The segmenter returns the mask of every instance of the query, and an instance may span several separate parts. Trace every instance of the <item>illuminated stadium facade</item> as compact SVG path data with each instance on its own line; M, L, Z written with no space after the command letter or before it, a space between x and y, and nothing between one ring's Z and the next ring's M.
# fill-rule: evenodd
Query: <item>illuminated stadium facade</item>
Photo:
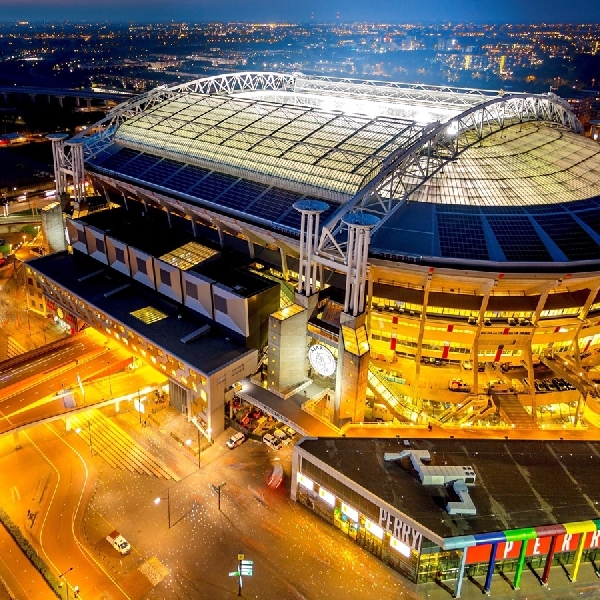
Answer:
M127 328L139 347L181 387L188 414L215 434L223 430L223 403L236 380L254 373L261 362L264 387L282 398L302 388L310 379L331 392L323 414L334 427L364 421L366 398L383 403L399 421L426 422L431 416L414 392L425 360L459 366L464 361L526 367L530 389L522 390L535 414L534 364L552 355L570 356L578 367L581 352L591 352L600 342L600 145L582 136L582 127L565 102L553 94L534 95L304 76L300 74L244 73L209 78L155 90L120 106L87 131L68 141L58 134L53 137L58 194L64 194L71 178L76 207L84 206L86 177L117 209L66 222L73 254L86 254L206 320L211 331L230 331L231 360L205 367L174 347L166 348L90 300L50 273L50 256L29 265L49 298L86 322L116 336ZM216 252L231 248L246 256L247 264L227 284L217 272L181 266L183 241ZM164 233L154 228L152 242L133 238L126 214L164 215ZM394 387L380 369L394 370L399 363L412 365ZM460 373L474 392L483 388L478 368ZM573 383L581 392L575 425L592 384L584 378ZM236 276L257 278L236 292ZM180 241L170 232L179 222L187 232ZM282 285L281 303L267 283ZM190 339L202 341L199 324Z

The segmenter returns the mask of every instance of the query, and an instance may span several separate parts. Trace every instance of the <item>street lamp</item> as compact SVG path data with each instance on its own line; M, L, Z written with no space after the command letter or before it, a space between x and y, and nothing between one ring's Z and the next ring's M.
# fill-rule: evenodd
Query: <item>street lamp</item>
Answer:
M66 574L73 570L74 567L71 567L57 577L60 579L63 578L65 583L67 600L68 600L69 596L69 588L68 583L66 578ZM58 587L62 587L63 583L61 581Z
M112 390L110 374L110 363L111 362L107 361L108 371L109 389L110 396L112 399Z
M216 487L213 483L211 486L213 490L217 493L218 497L218 510L221 511L221 490L226 484L226 482L224 482L217 486Z
M168 527L170 530L171 526L171 522L170 505L170 488L167 488L167 498L166 496L167 503L168 523ZM154 501L155 505L159 505L162 499L161 497L157 497Z

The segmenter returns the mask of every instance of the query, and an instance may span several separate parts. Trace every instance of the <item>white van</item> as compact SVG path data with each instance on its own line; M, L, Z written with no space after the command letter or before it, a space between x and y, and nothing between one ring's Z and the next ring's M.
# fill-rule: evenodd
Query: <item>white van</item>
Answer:
M273 432L274 437L275 437L280 440L283 445L287 446L291 441L291 440L282 429L275 429Z
M263 436L263 442L268 446L275 450L277 450L281 449L282 445L281 441L272 435L268 433Z
M238 446L242 444L246 439L246 437L243 432L239 432L235 434L226 442L226 444L229 449L233 449Z

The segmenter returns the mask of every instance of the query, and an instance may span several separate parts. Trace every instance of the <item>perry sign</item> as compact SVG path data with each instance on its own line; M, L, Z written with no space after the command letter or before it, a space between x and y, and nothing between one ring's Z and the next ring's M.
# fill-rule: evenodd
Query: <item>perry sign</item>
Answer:
M578 545L580 535L586 535L586 540L584 544L585 549L600 547L600 530L587 533L581 534L569 534L567 533L558 535L555 550L556 553L575 551ZM550 548L552 536L546 536L527 540L526 557L547 555ZM519 556L522 542L518 541L509 541L498 544L496 554L496 560L517 559ZM491 544L481 544L483 545L469 547L467 551L467 556L466 563L470 564L489 561L490 556Z

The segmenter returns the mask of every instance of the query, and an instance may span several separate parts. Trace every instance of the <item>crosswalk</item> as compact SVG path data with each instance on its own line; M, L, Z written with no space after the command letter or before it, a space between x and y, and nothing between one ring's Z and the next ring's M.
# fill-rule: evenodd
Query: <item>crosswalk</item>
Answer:
M71 416L71 426L79 436L89 444L92 454L98 454L112 467L169 480L179 481L179 476L164 465L154 456L134 440L117 425L96 408L89 411Z

